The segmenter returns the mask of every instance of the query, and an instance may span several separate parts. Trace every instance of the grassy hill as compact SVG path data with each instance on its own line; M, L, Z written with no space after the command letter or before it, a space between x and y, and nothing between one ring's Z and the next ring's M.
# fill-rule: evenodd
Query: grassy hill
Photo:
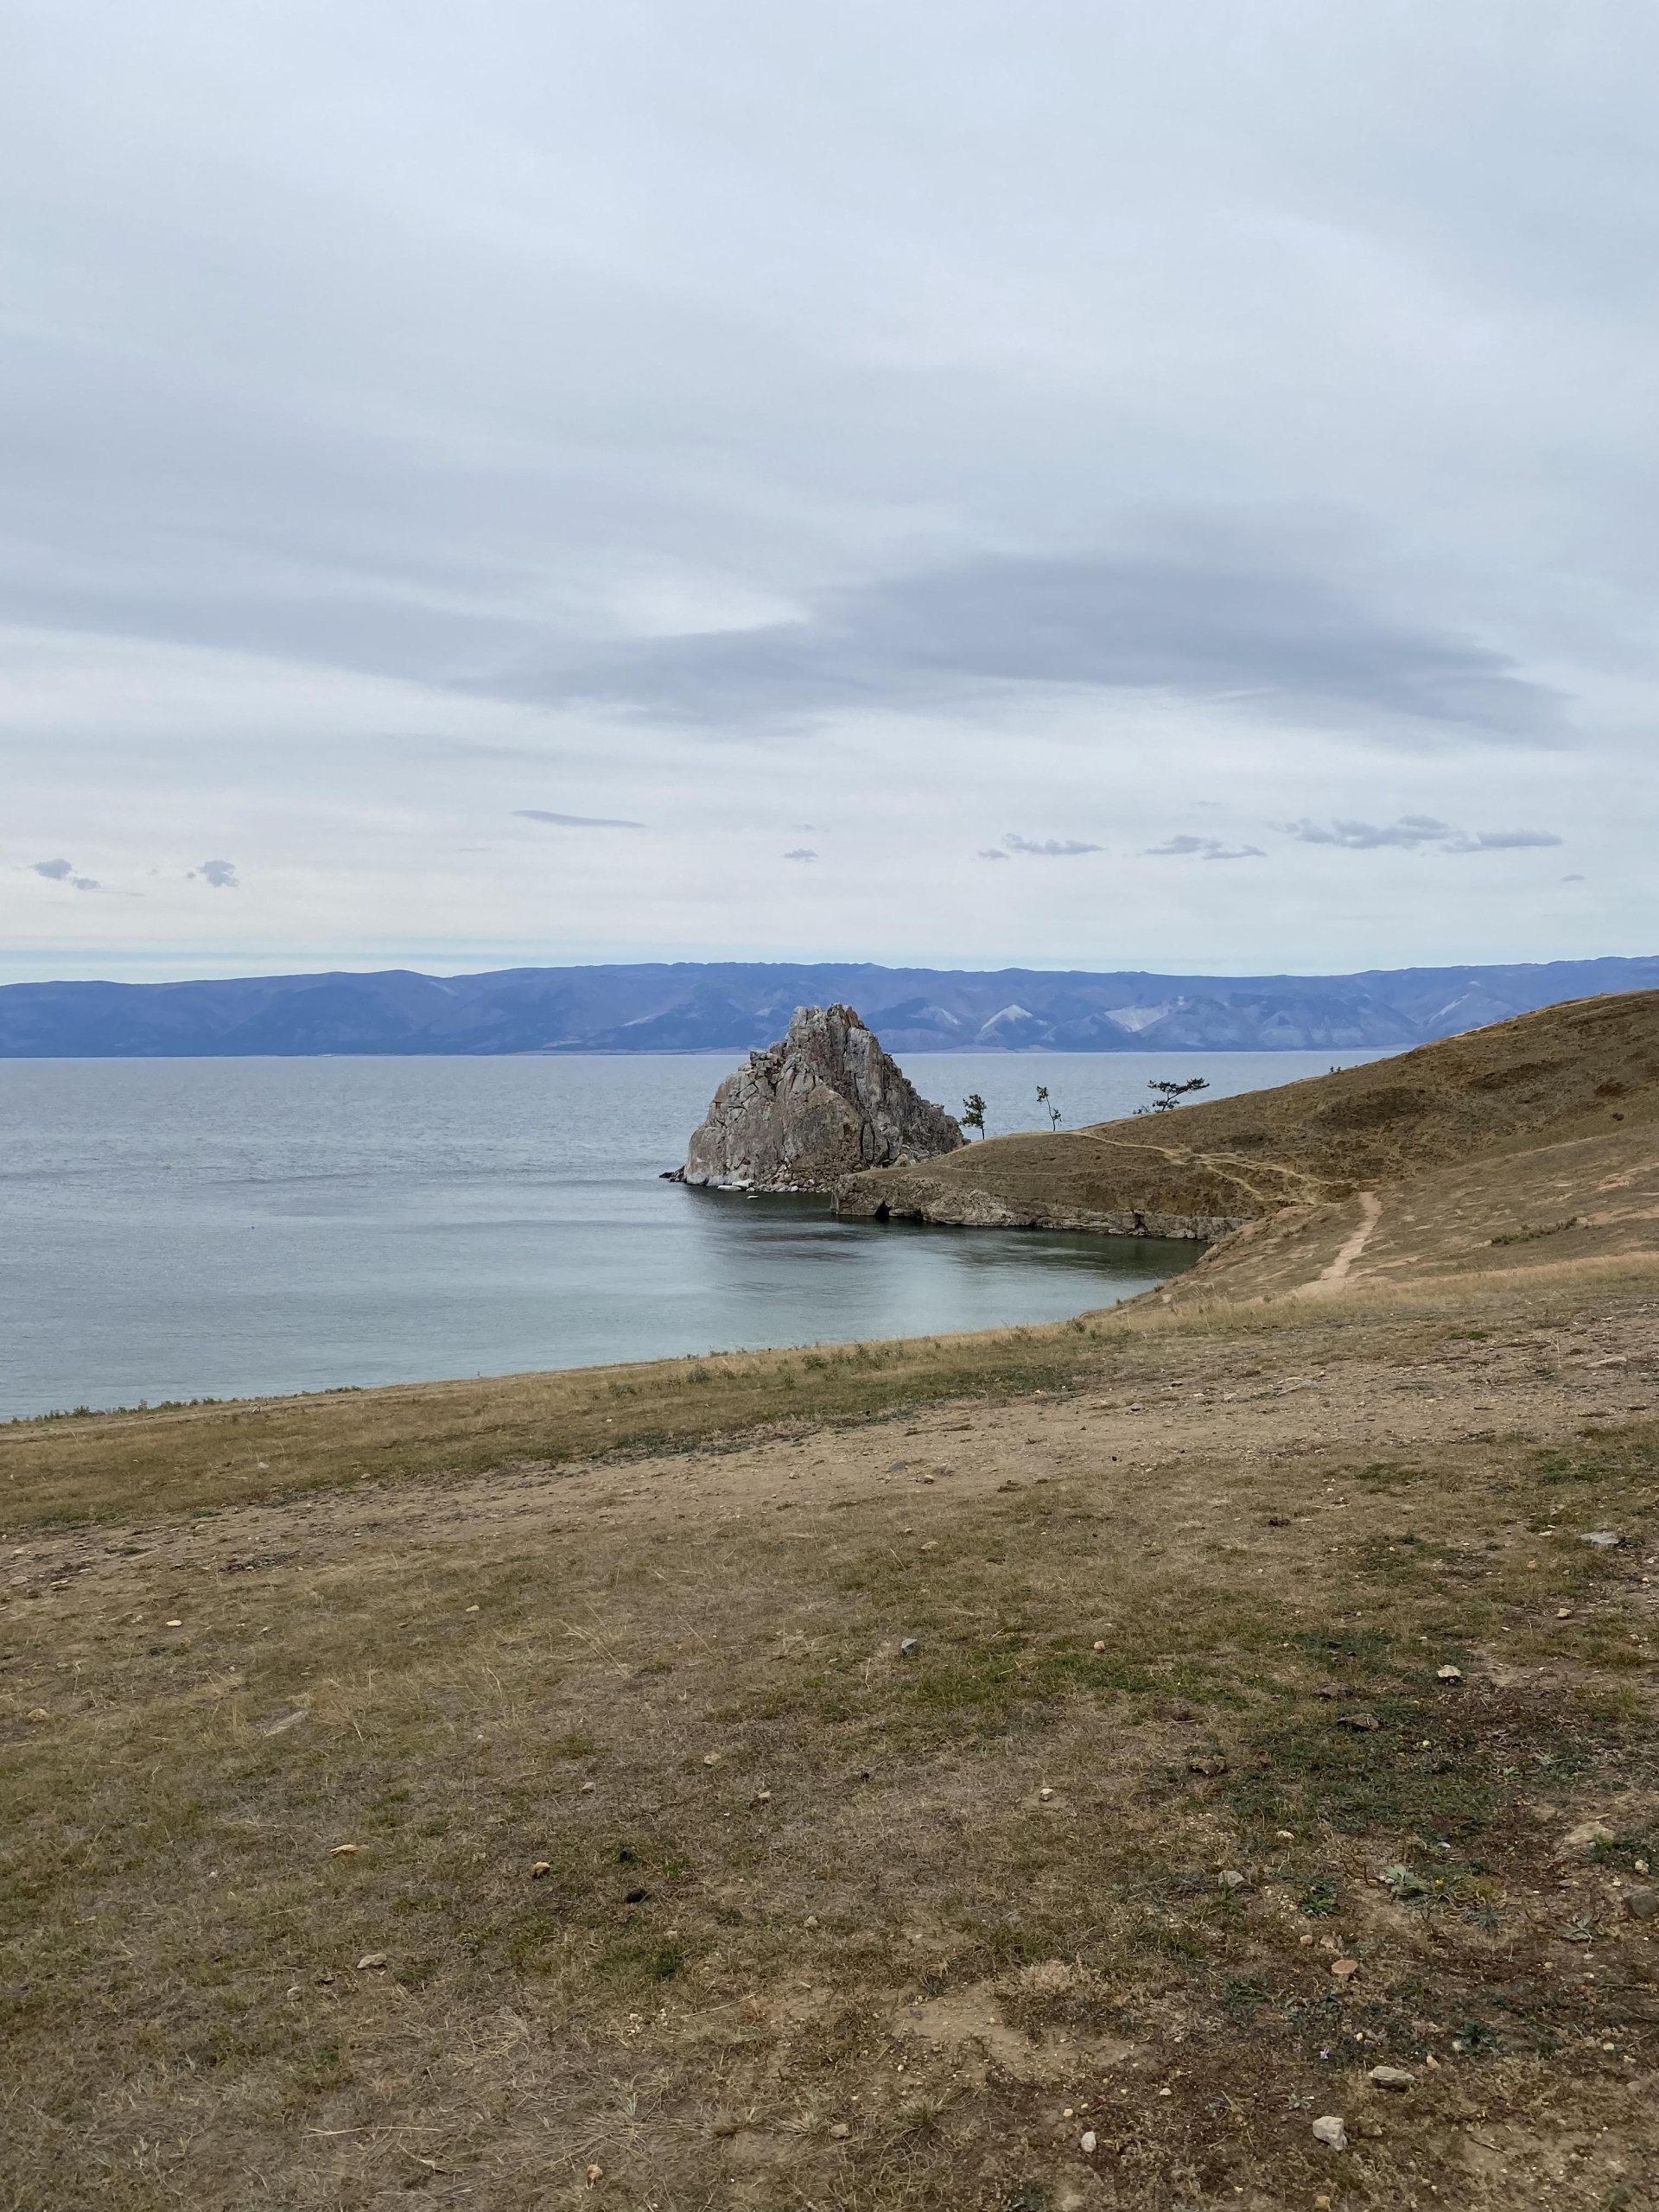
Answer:
M1071 1227L1213 1237L1287 1206L1324 1204L1427 1171L1572 1140L1650 1132L1659 1115L1659 992L1567 1002L1361 1067L1270 1090L1066 1133L997 1138L919 1166L867 1172L844 1185L837 1205L846 1213L972 1224Z

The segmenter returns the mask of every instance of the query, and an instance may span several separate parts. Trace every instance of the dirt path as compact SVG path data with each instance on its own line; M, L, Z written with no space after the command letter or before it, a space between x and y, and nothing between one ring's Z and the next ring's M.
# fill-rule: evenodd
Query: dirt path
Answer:
M1294 1294L1303 1300L1332 1296L1341 1290L1351 1269L1366 1248L1382 1215L1381 1197L1374 1191L1363 1191L1357 1194L1363 1218L1333 1258L1313 1281L1303 1286Z

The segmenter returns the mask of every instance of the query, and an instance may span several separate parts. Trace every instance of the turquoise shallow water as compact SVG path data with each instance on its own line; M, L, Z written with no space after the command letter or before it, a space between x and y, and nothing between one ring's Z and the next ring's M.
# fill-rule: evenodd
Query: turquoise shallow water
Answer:
M0 1064L0 1418L65 1408L282 1392L1048 1320L1117 1301L1193 1261L1193 1247L1129 1240L836 1221L823 1201L711 1194L663 1182L728 1065L710 1056L16 1062ZM1035 1085L1046 1082L1071 1125L1130 1111L1151 1076L1204 1073L1219 1093L1325 1071L1330 1055L1202 1054L1165 1063L1106 1056L957 1054L917 1057L908 1071L922 1090L954 1109L969 1089L987 1096L992 1133L1036 1124Z

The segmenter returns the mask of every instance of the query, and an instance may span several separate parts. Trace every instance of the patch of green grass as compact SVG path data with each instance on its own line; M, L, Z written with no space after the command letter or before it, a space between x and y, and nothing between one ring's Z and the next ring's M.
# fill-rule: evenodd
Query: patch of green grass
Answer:
M1251 2018L1257 2008L1269 2001L1270 1993L1264 1980L1259 1975L1232 1978L1224 1986L1220 1997L1221 2008L1234 2023L1241 2025Z

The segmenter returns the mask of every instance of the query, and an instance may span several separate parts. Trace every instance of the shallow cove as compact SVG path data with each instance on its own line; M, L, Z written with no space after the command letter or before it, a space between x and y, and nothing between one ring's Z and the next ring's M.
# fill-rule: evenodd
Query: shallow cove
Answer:
M1132 1295L1197 1260L1195 1246L1036 1231L964 1230L835 1220L825 1199L711 1193L662 1182L729 1064L721 1057L635 1057L0 1062L0 1415L195 1397L276 1393L1049 1320ZM1144 1091L1149 1064L1065 1056L951 1055L913 1062L918 1089L949 1103L971 1087L992 1100L994 1127L1031 1122L1035 1083L1050 1083L1072 1122L1105 1116ZM1301 1072L1300 1055L1189 1056L1229 1090Z

